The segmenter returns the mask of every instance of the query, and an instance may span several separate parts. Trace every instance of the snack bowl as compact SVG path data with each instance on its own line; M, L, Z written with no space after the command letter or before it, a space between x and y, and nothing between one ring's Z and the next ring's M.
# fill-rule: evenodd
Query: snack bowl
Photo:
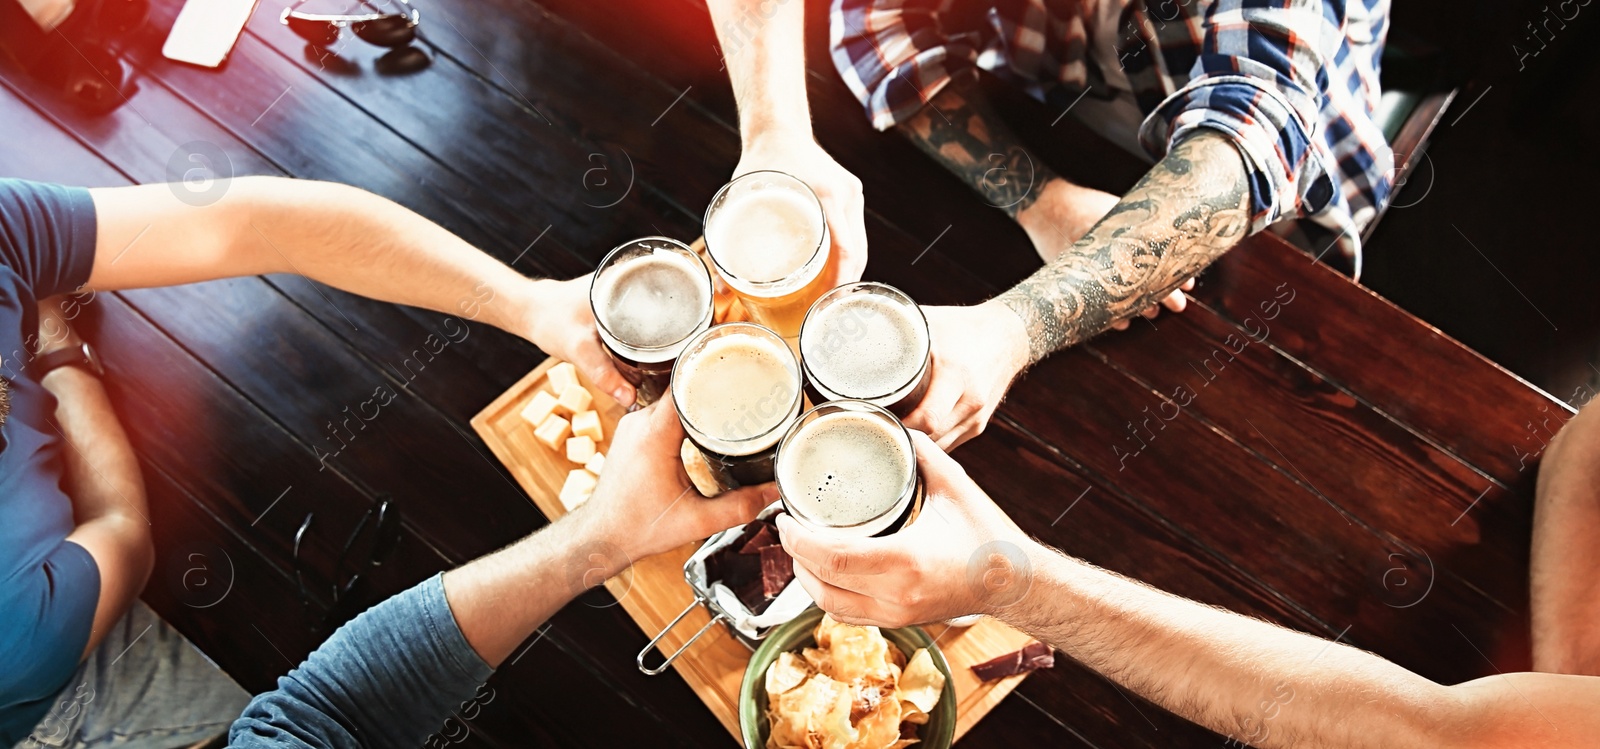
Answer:
M792 620L769 631L750 659L741 684L738 707L743 741L746 749L765 749L769 729L767 715L766 672L780 654L816 645L814 633L823 615L822 609L812 607ZM936 669L945 676L945 685L937 703L928 714L929 722L917 728L920 743L913 745L918 749L948 749L954 741L956 714L954 687L949 665L934 641L925 631L916 626L896 629L881 629L882 635L908 658L918 649L926 647Z

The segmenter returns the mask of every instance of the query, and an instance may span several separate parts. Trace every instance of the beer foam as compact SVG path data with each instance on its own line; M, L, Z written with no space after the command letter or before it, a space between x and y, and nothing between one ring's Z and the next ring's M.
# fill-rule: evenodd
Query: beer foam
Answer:
M842 411L819 415L799 428L782 446L776 471L787 504L819 524L835 527L855 526L890 513L906 493L915 462L896 424L866 413Z
M634 354L639 349L657 349L687 339L703 323L708 322L708 312L711 308L711 290L704 274L692 259L671 251L660 250L625 261L597 278L595 311L605 329L624 355ZM660 359L672 358L678 352L666 351Z
M798 374L792 368L793 356L781 342L752 335L726 335L709 341L691 359L681 360L673 379L673 390L679 412L701 435L705 448L731 456L752 454L773 446L783 434L781 429L797 412Z
M928 330L915 309L880 295L869 293L853 293L830 305L820 308L806 326L800 344L802 357L815 382L838 397L870 399L888 396L910 384L924 365L928 346Z
M707 246L722 268L741 280L751 282L771 282L788 278L809 261L816 252L823 236L822 215L814 199L809 195L777 187L758 187L733 193L716 210L706 229Z

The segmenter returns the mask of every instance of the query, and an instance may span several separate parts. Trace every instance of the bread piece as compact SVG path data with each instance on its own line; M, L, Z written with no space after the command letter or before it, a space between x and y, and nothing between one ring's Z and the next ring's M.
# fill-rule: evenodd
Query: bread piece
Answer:
M570 422L558 415L551 414L536 428L535 435L537 439L552 450L560 450L562 443L570 434Z
M591 405L593 398L589 391L581 385L575 383L565 387L560 393L558 408L569 414L574 414L586 411Z
M590 410L576 413L572 418L573 435L587 436L597 443L603 442L603 429L597 412Z
M586 463L596 454L594 441L590 437L584 436L574 436L565 441L565 452L568 460L581 465Z
M570 386L578 384L577 372L573 364L569 362L562 362L552 367L547 373L547 376L552 392L559 395L565 392Z
M584 464L585 468L592 473L598 476L601 474L605 459L605 454L596 451Z
M542 424L555 410L559 400L550 393L543 390L538 390L529 403L519 412L522 418L536 427Z
M682 443L680 454L686 473L697 490L706 497L714 497L731 488L722 484L703 454L686 438Z

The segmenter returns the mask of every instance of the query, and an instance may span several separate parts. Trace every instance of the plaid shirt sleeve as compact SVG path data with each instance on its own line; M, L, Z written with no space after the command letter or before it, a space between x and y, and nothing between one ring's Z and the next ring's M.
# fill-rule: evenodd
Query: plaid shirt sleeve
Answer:
M1314 137L1328 81L1328 64L1344 42L1333 7L1313 0L1219 0L1206 9L1199 51L1185 85L1161 102L1143 124L1139 137L1148 152L1163 155L1173 144L1202 127L1222 132L1236 147L1246 162L1251 185L1252 233L1283 218L1319 213L1340 198L1334 182L1333 159L1324 142ZM1332 211L1342 218L1339 228L1353 240L1360 236L1345 211Z
M830 45L835 65L856 98L864 103L870 121L879 131L887 129L911 117L957 77L974 75L979 49L975 34L945 35L938 19L954 0L902 0L893 3L882 0L835 0L830 25Z

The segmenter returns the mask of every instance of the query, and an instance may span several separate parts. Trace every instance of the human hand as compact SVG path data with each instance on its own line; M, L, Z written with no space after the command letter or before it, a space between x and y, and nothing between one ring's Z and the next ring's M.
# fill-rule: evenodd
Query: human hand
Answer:
M1163 307L1175 313L1181 313L1186 309L1187 299L1184 292L1194 290L1197 281L1192 277L1161 300L1159 304L1150 306L1140 313L1146 319L1154 319ZM1120 331L1125 330L1130 326L1132 318L1124 318L1114 322L1110 325L1111 329Z
M1057 176L1041 186L1039 199L1017 215L1018 223L1025 231L1040 256L1048 265L1081 239L1120 202L1120 198L1110 193L1074 184ZM1163 306L1174 313L1185 311L1186 299L1183 292L1194 289L1195 279L1191 279L1158 302L1140 313L1146 318L1153 319ZM1130 326L1131 317L1111 323L1112 330L1125 330Z
M795 577L821 608L841 622L894 628L977 613L998 614L1022 600L1030 585L1036 543L1020 530L967 475L962 467L919 431L911 432L927 494L922 511L910 525L890 536L870 538L837 538L805 528L785 513L776 517L783 547L795 558Z
M860 280L867 262L867 241L864 222L864 201L861 181L841 166L807 134L787 134L756 136L747 145L732 176L737 177L751 171L774 170L789 174L806 183L817 196L824 210L834 252L838 257L835 277L827 280L827 288Z
M931 344L930 383L920 404L904 420L907 426L926 432L942 450L950 450L982 432L1014 379L1028 363L1029 350L1025 332L1017 315L998 303L992 301L969 307L923 307L929 324Z
M549 355L573 363L590 384L609 394L626 409L635 402L635 389L623 378L599 337L589 297L592 273L566 281L547 279L534 281L531 288L528 339Z
M760 511L779 498L774 482L732 490L711 498L704 497L691 484L680 460L680 447L685 436L668 392L659 402L623 417L611 439L611 446L598 484L588 500L576 512L596 539L622 551L622 557L630 561L658 554L753 520Z

